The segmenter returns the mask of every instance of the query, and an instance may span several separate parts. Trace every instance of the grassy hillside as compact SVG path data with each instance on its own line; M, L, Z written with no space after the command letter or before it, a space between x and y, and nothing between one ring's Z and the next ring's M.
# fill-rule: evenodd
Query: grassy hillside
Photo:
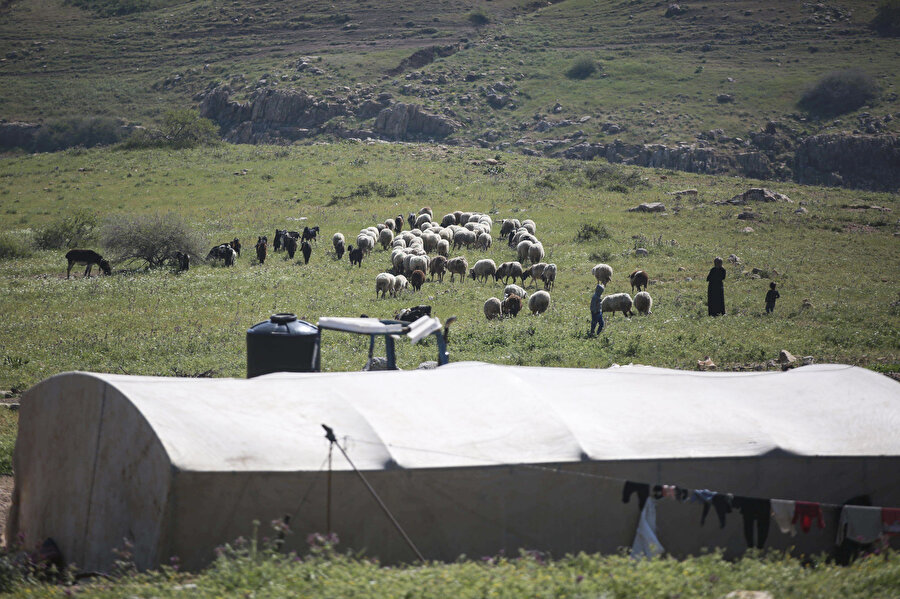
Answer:
M631 362L692 369L707 354L722 368L761 368L783 348L825 362L847 362L886 371L898 370L900 343L898 196L787 185L777 188L795 201L743 207L713 205L753 186L751 181L646 170L630 171L597 163L571 163L512 155L493 166L482 162L494 153L434 146L342 144L291 148L228 146L180 152L92 150L28 156L0 161L0 229L24 241L49 222L80 207L96 214L175 212L188 218L212 244L240 237L247 249L235 268L197 264L181 276L165 270L146 272L128 264L116 264L114 277L65 280L64 251L39 251L29 258L0 260L0 389L20 390L56 372L78 369L138 374L242 376L245 368L245 329L278 311L290 311L313 322L322 315L390 317L403 307L428 302L439 317L459 316L451 337L452 359L535 365L600 367ZM352 244L359 229L430 204L438 216L455 209L491 212L496 222L505 217L534 218L548 258L561 269L548 313L488 323L481 312L485 299L502 295L500 283L432 283L399 299L375 300L374 276L389 268L389 253L378 249L357 269L331 255L330 236L341 230ZM652 317L611 317L601 338L587 339L593 264L607 261L616 271L607 293L631 291L626 274L639 267L651 274ZM279 254L258 266L250 248L258 235L319 224L323 235L308 266ZM741 266L726 264L727 317L707 318L705 276L715 255L740 257ZM333 334L324 340L323 365L328 370L361 369L364 340ZM773 317L763 315L763 299L770 279L752 277L754 267L778 282L782 298ZM514 251L497 239L489 252L461 251L471 264L486 256L498 263L514 259ZM436 355L434 345L399 350L403 368ZM666 215L627 212L640 202L662 200L668 208ZM584 224L606 231L588 242L575 240ZM696 186L698 198L677 199L666 192ZM757 213L754 222L735 218L744 209ZM635 257L637 245L650 250L648 257ZM877 205L893 212L858 208L853 205Z
M196 95L212 83L227 82L245 97L258 87L299 87L318 96L344 96L357 86L389 92L399 101L422 103L438 112L448 111L466 125L458 135L461 140L491 139L491 143L554 138L664 142L692 141L698 133L722 128L729 145L773 119L785 121L799 133L863 130L856 116L864 112L879 117L900 112L896 63L900 52L898 38L878 38L868 25L876 11L873 2L787 3L765 0L683 4L685 13L666 17L667 3L572 0L549 4L512 0L412 3L402 1L358 3L341 0L329 4L265 0L235 2L106 0L13 0L0 14L0 78L6 92L0 96L0 118L32 120L74 115L111 115L146 124L157 120L166 109L194 105ZM835 119L813 123L795 107L803 91L827 72L857 66L873 76L881 91L875 105ZM462 51L417 70L391 76L386 73L419 47L460 42ZM497 110L486 103L485 90L499 80L509 88L510 104ZM598 63L599 71L583 80L569 79L564 73L581 57ZM535 132L532 125L543 117L553 124L568 119L575 124ZM302 57L310 57L315 68L299 72L296 67ZM144 10L109 16L120 5ZM488 24L475 26L471 14L483 14ZM615 134L602 130L605 122L619 125ZM897 118L885 123L885 131L897 131ZM733 102L719 103L719 94L731 94Z

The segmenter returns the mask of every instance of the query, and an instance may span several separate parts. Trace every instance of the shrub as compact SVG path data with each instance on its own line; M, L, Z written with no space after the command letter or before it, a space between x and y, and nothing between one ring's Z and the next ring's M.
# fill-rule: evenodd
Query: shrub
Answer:
M468 16L468 20L473 26L480 27L486 25L490 22L490 18L484 11L479 9L470 13Z
M570 68L565 73L568 78L582 80L590 76L597 71L597 65L595 61L587 57L583 57L576 60Z
M33 253L31 246L24 240L8 233L0 234L0 260L30 257Z
M87 117L81 116L50 121L42 126L36 134L32 143L32 150L42 152L52 152L78 146L87 148L102 145L109 145L120 142L125 136L125 130L121 121L111 117Z
M219 141L218 132L215 124L208 119L202 118L193 110L171 110L164 115L162 126L158 129L136 129L123 145L127 149L164 147L176 149L182 149L195 147L203 145L214 145Z
M588 186L592 188L605 188L610 191L626 193L630 190L650 185L642 179L639 172L634 170L626 170L617 165L606 163L588 165L583 171L588 182Z
M596 239L609 239L611 236L606 226L601 224L597 225L589 223L583 223L574 240L579 241L588 241Z
M38 231L35 237L35 245L40 249L66 249L78 247L96 239L97 216L87 210L79 209L58 219Z
M872 26L880 35L884 36L895 37L900 36L900 0L883 0L878 7L876 15L872 22Z
M157 9L177 3L179 0L66 0L66 4L70 4L86 10L90 10L102 16L117 16Z
M831 117L858 109L875 98L878 91L877 85L872 77L859 69L847 69L826 74L813 86L804 93L797 105L813 115L823 117Z
M194 257L204 255L202 239L183 218L173 213L162 214L134 216L118 215L109 217L103 226L102 237L103 245L109 249L117 261L137 260L145 262L150 268L162 266L179 250Z

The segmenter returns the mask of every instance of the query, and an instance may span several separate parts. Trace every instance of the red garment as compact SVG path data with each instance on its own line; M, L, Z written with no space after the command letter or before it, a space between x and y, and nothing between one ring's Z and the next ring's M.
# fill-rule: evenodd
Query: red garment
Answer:
M900 508L882 508L882 516L883 530L885 534L894 535L900 535Z
M813 520L815 518L820 529L825 527L822 510L819 503L796 501L795 512L792 520L792 524L796 524L799 518L801 529L807 534L810 530Z

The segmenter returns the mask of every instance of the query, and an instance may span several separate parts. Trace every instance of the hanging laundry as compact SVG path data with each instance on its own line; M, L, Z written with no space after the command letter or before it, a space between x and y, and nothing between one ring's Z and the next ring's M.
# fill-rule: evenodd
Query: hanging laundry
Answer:
M650 558L660 555L665 551L657 536L656 515L655 500L651 498L645 504L642 510L636 531L635 538L632 546L631 557L635 559Z
M900 535L900 508L882 508L882 516L883 530L884 534L893 535Z
M632 494L637 493L639 509L642 511L648 498L650 489L648 484L644 483L638 483L630 481L626 481L623 489L622 500L623 503L629 503Z
M821 530L825 525L821 508L818 503L810 502L797 501L794 515L791 522L795 525L799 519L801 529L804 533L808 533L814 520Z
M877 507L846 505L842 509L838 526L836 544L840 545L845 539L859 543L866 544L877 541L882 536L882 509Z
M770 524L771 507L769 499L735 496L731 506L740 511L743 521L745 540L750 548L763 548L767 537ZM754 543L754 527L756 534L756 540Z
M795 510L795 501L791 500L771 499L770 502L772 516L775 520L781 532L792 536L796 536L797 532L796 528L792 522Z
M673 485L663 485L663 497L669 499L676 499L676 495L677 487Z
M652 495L654 499L658 500L663 498L663 486L661 485L655 485L652 490Z
M703 501L703 509L701 517L701 525L703 525L708 514L711 506L715 509L721 528L725 527L726 514L731 512L731 495L719 493L705 489L693 491L692 501Z

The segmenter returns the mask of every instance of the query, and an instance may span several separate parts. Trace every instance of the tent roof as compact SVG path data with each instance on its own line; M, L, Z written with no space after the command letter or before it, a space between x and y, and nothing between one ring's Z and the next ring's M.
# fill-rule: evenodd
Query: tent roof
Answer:
M702 373L637 366L602 370L520 367L463 362L431 370L340 373L279 373L251 379L192 379L93 374L129 399L161 442L175 467L187 471L300 471L321 469L329 447L320 424L329 424L359 469L457 467L519 463L760 456L775 451L808 456L900 456L900 384L863 368L840 365L807 366L782 373ZM342 460L334 460L335 469L349 468Z

